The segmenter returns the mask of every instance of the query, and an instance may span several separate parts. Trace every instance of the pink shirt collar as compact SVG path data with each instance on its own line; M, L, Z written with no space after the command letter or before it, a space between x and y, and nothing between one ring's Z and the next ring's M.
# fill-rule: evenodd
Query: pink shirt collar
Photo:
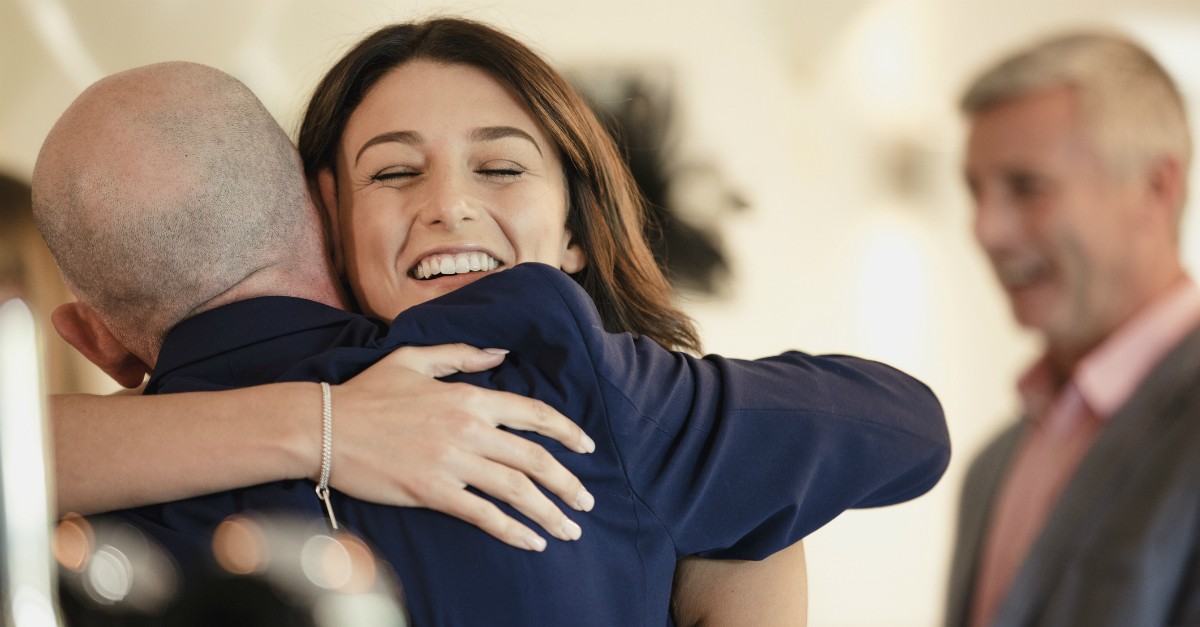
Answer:
M1200 322L1200 288L1189 278L1185 277L1174 287L1129 320L1081 360L1064 390L1074 389L1098 419L1107 419L1130 398L1137 386L1159 360ZM1045 418L1060 391L1055 390L1047 356L1042 356L1019 381L1018 386L1029 418L1039 421Z

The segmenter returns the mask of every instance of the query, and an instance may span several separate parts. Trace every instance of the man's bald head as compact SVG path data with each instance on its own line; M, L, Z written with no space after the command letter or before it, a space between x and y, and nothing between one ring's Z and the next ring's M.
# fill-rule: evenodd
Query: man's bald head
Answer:
M165 63L134 69L105 78L87 89L60 118L43 145L33 176L33 203L38 226L72 289L136 355L153 359L166 332L183 318L220 303L212 302L252 276L282 268L323 263L317 215L308 198L299 160L293 145L252 92L236 79L212 68L190 63Z

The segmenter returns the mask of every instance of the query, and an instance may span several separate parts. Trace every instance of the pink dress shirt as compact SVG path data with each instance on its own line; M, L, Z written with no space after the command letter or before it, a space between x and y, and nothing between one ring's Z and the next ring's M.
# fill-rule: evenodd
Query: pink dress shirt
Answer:
M1068 382L1056 390L1046 357L1037 361L1018 384L1025 408L1028 425L997 496L977 572L970 626L984 627L992 622L1017 572L1065 486L1109 418L1128 400L1150 369L1200 321L1200 290L1189 277L1137 314L1080 361Z

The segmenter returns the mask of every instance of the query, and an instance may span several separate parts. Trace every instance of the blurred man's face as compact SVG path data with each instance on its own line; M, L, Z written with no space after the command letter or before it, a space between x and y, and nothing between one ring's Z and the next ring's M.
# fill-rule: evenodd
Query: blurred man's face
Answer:
M1086 352L1122 322L1131 307L1129 295L1136 292L1136 278L1127 261L1123 237L1129 233L1137 214L1132 186L1115 181L1105 169L1097 149L1083 127L1078 99L1071 89L1064 87L1041 91L985 109L972 119L966 153L966 178L974 203L974 235L984 250L1020 324L1042 332L1051 348Z

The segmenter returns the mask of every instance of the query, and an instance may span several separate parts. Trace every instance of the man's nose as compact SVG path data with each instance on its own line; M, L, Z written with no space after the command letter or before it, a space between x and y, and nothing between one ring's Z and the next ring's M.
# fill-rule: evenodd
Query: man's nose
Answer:
M983 249L989 252L1000 252L1010 248L1015 244L1020 232L1020 221L1017 208L998 191L985 189L975 191L973 201L974 205L973 230L975 239Z

